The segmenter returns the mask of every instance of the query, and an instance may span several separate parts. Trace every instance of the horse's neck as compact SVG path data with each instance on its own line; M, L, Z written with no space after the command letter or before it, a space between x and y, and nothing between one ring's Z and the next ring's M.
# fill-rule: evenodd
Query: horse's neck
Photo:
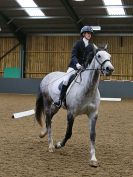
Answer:
M96 64L95 59L94 57L90 65L89 64L87 68L82 74L83 80L85 87L84 86L86 94L91 92L91 91L93 92L97 90L99 83L99 77L100 75L98 70L96 70Z

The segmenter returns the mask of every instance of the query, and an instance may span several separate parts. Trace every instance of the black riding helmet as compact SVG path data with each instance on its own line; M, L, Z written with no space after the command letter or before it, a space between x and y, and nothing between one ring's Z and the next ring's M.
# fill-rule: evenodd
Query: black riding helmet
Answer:
M81 36L84 32L89 32L93 34L93 30L91 26L86 26L82 27L82 28L80 32Z

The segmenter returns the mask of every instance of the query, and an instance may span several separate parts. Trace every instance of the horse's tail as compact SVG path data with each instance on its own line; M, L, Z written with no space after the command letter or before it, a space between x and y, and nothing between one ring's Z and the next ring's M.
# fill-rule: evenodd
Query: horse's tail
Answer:
M43 95L40 89L39 90L39 91L36 101L35 113L35 117L37 121L40 125L41 127L42 125L42 119L41 118L43 110Z

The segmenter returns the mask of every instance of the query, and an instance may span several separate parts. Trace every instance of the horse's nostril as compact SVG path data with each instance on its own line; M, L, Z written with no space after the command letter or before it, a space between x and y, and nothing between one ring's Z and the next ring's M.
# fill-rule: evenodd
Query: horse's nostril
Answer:
M106 71L110 72L108 71L113 72L114 70L114 68L107 67L106 70Z
M110 68L108 67L107 66L106 71L110 71Z

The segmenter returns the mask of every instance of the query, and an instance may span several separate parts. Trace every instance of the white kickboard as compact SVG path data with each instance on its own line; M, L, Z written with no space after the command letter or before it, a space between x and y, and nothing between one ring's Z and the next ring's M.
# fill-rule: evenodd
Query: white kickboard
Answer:
M35 110L33 108L32 110L24 111L25 112L14 113L12 116L12 118L16 119L28 116L35 114Z
M121 98L100 98L101 101L121 101Z

